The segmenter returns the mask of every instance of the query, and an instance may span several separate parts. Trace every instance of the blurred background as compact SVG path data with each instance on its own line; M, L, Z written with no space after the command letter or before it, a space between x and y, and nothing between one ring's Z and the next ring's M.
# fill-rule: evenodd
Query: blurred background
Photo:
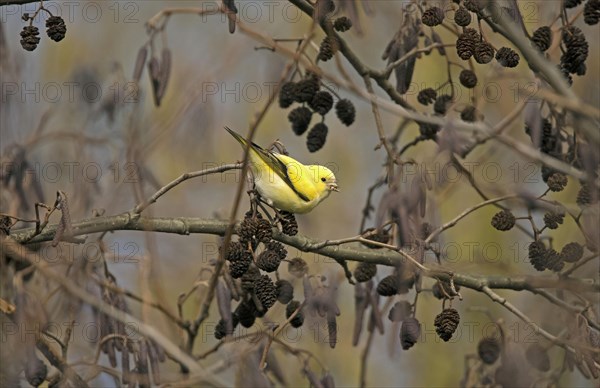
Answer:
M108 215L124 212L182 173L239 161L243 150L222 128L228 126L243 134L273 92L288 59L265 48L239 30L230 35L225 15L174 14L153 42L156 56L164 46L172 50L172 72L160 107L155 106L146 67L136 92L132 79L138 50L148 42L146 22L164 8L217 8L221 3L202 1L47 1L43 6L64 18L67 28L66 38L57 44L43 35L37 50L27 53L19 43L23 12L34 14L39 3L0 6L0 58L1 82L0 135L3 165L20 151L31 167L25 178L25 195L31 206L4 196L0 211L34 219L33 201L53 202L58 189L69 194L72 220L88 219L96 212ZM322 241L358 235L367 191L384 170L385 150L375 149L379 142L370 103L334 84L328 84L342 98L348 98L356 105L356 122L347 128L330 113L326 120L330 130L325 146L316 153L307 152L306 137L295 136L286 117L290 110L273 105L258 128L254 142L266 146L278 138L298 161L328 165L336 174L341 189L310 214L297 216L300 233ZM462 289L463 300L452 303L461 312L461 323L453 339L446 344L436 336L433 321L442 304L427 291L421 292L416 315L423 325L421 340L411 349L403 352L399 343L399 327L385 319L385 335L376 335L368 357L367 384L374 386L457 386L464 374L465 357L476 354L478 339L495 331L489 317L477 310L488 310L494 320L501 319L516 345L539 340L529 327L475 291ZM103 237L114 259L107 264L121 287L153 296L175 313L178 296L191 290L201 271L218 253L218 238L198 235L183 236L117 231ZM527 262L528 237L516 229L503 233L490 227L490 219L497 209L487 207L467 217L460 226L443 233L439 242L446 266L458 272L481 274L532 274L536 272ZM324 275L338 287L338 343L334 350L329 347L325 321L311 317L302 328L287 333L289 344L310 350L324 365L310 364L319 376L328 369L339 386L358 386L360 362L367 332L357 347L351 345L354 316L354 290L335 261L289 248L290 256L300 256L309 263L311 273ZM425 169L433 176L433 187L428 192L427 221L438 226L481 200L466 178L448 166L449 156L432 141L420 143L405 153L406 160L415 159L418 165L406 168L407 181ZM378 70L387 66L381 55L401 24L404 1L339 1L338 14L353 17L354 27L343 36L364 64ZM488 142L462 161L470 163L476 183L491 197L517 191L540 194L546 189L539 164L530 162L498 142ZM186 181L153 204L146 215L165 217L198 217L227 219L240 177L238 171ZM455 85L459 102L467 103L474 98L487 123L497 123L527 97L517 92L520 87L535 93L537 83L524 60L514 70L475 64L480 83L474 90ZM250 28L277 39L299 39L306 35L312 22L286 1L236 1L239 19ZM436 51L419 58L406 100L421 109L415 98L420 89L442 86L448 76L444 58ZM551 333L561 332L560 311L538 296L521 292L499 291ZM573 91L591 106L600 105L598 50L591 39L598 31L579 22L591 41L587 75L574 78ZM558 1L518 2L528 31L552 23L560 9ZM309 385L295 358L274 347L289 386ZM68 359L92 358L97 344L77 328ZM215 306L196 343L194 354L202 353L217 343L212 334L219 315ZM569 218L563 226L551 234L559 247L570 241L584 242ZM201 361L206 364L234 357L239 348L253 345L245 340L222 347L214 357ZM180 333L160 315L150 311L146 317L177 343ZM46 308L50 321L65 322L70 309L50 298ZM184 316L194 318L205 290L200 286L185 305ZM389 136L397 130L402 118L383 110L383 127ZM574 182L551 198L573 204L579 186ZM225 382L244 385L243 374L234 365L220 374ZM559 380L563 386L594 386L575 371ZM178 379L178 366L170 360L160 366L164 382ZM520 115L507 130L514 138L529 141ZM414 139L419 131L413 123L401 133L400 146ZM284 321L284 307L278 305L269 312L269 321ZM114 380L101 373L89 382L95 386L113 385ZM553 347L550 352L553 365L560 369L564 353ZM306 54L314 59L323 34L320 30ZM363 85L360 77L342 57L341 63L356 84ZM455 43L455 36L442 27L436 28L444 43ZM508 43L488 30L486 37L499 47ZM80 258L81 246L55 253ZM91 312L85 308L75 314L81 322L91 319ZM326 71L339 74L334 60L320 65ZM32 22L43 32L46 15L41 13ZM140 317L141 305L130 300L129 305L134 315ZM372 202L376 208L385 189L375 190ZM556 42L549 55L557 63L560 51ZM581 272L599 276L593 262ZM248 208L248 197L243 197L239 218ZM12 348L2 347L3 361L9 357ZM391 269L380 267L377 278L386 276ZM455 81L461 68L450 66ZM397 299L414 300L414 291ZM297 42L281 42L293 51ZM423 289L430 289L433 283L425 279ZM374 212L366 226L374 226ZM281 277L293 280L283 269ZM99 363L108 363L103 353ZM386 98L381 88L375 93Z

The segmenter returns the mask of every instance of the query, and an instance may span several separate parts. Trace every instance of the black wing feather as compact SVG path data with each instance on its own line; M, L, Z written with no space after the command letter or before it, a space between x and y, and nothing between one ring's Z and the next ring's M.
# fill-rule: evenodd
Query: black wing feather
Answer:
M286 164L279 159L272 153L265 150L258 146L253 143L258 149L259 154L262 156L266 163L270 165L271 167L283 180L300 198L306 202L310 202L310 199L303 194L299 192L293 184L288 174L288 170Z
M251 141L251 148L256 151L266 164L268 164L279 176L300 198L306 202L310 202L310 199L303 194L298 191L293 184L288 174L288 170L286 165L272 153L264 149L258 145ZM248 141L236 132L227 127L224 128L233 136L245 147Z

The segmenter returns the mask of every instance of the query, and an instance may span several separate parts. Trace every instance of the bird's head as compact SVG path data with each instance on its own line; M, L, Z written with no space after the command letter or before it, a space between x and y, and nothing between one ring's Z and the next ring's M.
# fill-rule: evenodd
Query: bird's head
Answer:
M317 166L316 173L316 184L320 192L324 192L328 194L332 191L340 192L339 191L336 178L333 172L329 168L322 166Z

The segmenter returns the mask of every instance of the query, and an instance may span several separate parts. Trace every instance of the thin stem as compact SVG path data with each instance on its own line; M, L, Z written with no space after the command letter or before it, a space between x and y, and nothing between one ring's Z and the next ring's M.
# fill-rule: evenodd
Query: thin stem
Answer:
M162 196L172 189L186 180L212 174L220 173L235 169L242 169L242 163L236 163L234 164L226 164L221 166L198 171L185 173L161 188L145 201L138 204L132 210L132 214L139 214L145 210L148 207L154 203Z
M371 103L374 118L380 143L385 148L387 155L387 171L388 181L392 182L393 178L393 174L395 159L396 159L391 145L385 134L378 105L373 101ZM369 94L374 94L373 86L369 77L365 75L363 78L366 88Z
M567 270L561 273L561 276L566 277L570 275L576 270L584 265L590 261L596 258L600 257L599 255L594 254L580 260Z
M501 305L511 312L524 322L531 326L533 328L534 332L542 336L553 343L562 347L571 352L576 353L576 350L572 346L576 345L564 340L560 339L543 329L533 321L525 314L510 302L493 291L487 286L485 286L480 290L489 297L493 301Z
M487 200L480 203L476 205L466 209L452 220L444 224L433 231L424 241L425 244L429 244L434 239L441 233L446 230L454 226L462 219L473 212L485 206L510 199L520 198L518 195L508 195L501 197Z
M360 387L363 388L367 386L367 366L368 362L367 361L373 341L374 337L375 329L369 332L366 344L361 353L360 371L359 374Z

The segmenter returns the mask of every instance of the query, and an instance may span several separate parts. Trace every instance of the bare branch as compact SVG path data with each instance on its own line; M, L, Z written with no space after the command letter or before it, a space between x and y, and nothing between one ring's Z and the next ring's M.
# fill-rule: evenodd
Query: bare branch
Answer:
M138 217L133 219L128 212L120 215L107 217L98 217L79 222L73 223L73 235L78 236L110 230L123 230L150 231L186 235L199 233L219 235L224 235L228 225L227 221L197 218L160 218ZM564 289L582 292L600 292L600 284L597 280L589 279L558 279L554 276L532 276L522 275L509 277L498 275L474 275L451 272L444 267L431 268L424 275L444 281L449 281L452 276L455 284L480 291L485 286L495 289L530 290L536 288L549 288ZM274 229L272 237L276 240L305 252L312 252L335 259L340 259L366 262L395 267L409 262L400 252L362 248L351 248L335 246L327 246L311 250L311 246L319 246L323 242L302 235L288 236ZM52 224L44 232L31 239L31 243L51 241L57 224ZM10 237L19 242L26 241L30 235L35 232L35 228L28 228L14 231ZM375 242L369 240L370 245Z
M189 179L212 174L219 173L235 169L240 169L242 166L240 162L235 164L227 164L217 167L183 174L163 187L145 201L135 206L132 212L139 214L149 206L154 203L163 195L181 183Z
M56 368L64 375L66 379L70 380L76 387L88 387L88 384L84 381L80 375L76 373L73 369L61 355L54 351L47 341L43 337L37 338L36 346L40 351L52 365Z
M534 330L535 333L539 334L553 343L565 348L567 350L574 353L577 352L571 347L576 344L570 344L570 342L559 338L546 331L533 321L525 314L510 302L493 291L488 286L484 286L481 291L489 297L493 301L500 304L524 322L531 326Z
M38 0L0 0L0 7L4 6L15 5L20 5L32 3L37 3L40 1Z
M450 228L456 225L460 220L476 210L488 205L503 201L510 199L515 199L520 197L517 195L508 195L501 197L487 200L480 203L476 205L466 209L460 214L450 221L439 227L435 230L425 239L425 243L429 243L445 230Z
M516 46L523 55L531 67L540 73L549 84L560 94L575 104L581 104L580 99L569 86L557 67L549 61L537 50L531 45L529 39L521 32L519 28L510 18L504 17L499 14L499 7L493 6L489 8L492 13L491 17L485 17L486 22L496 31L504 36ZM576 113L576 121L583 125L578 126L577 131L581 131L589 140L596 144L600 144L600 133L598 123L586 118ZM497 24L492 20L498 20Z

